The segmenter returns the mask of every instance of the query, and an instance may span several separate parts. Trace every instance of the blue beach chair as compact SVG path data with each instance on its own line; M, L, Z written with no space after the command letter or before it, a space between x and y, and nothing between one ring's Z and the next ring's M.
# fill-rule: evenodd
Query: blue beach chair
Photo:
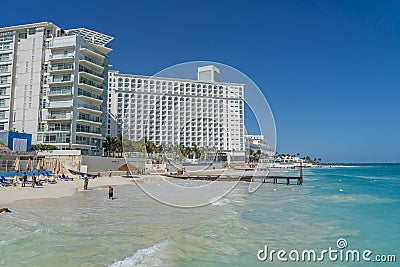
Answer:
M6 181L6 180L4 176L1 176L0 185L3 186L9 186L13 183Z

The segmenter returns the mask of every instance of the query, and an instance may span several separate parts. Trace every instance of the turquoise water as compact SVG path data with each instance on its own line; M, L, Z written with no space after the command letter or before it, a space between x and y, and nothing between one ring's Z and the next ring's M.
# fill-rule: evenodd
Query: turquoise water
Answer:
M305 170L304 186L294 186L266 184L253 194L248 193L246 183L241 183L228 195L214 204L199 208L176 208L164 205L150 198L135 185L115 187L116 201L106 199L107 189L96 189L78 193L72 197L44 200L22 201L7 206L16 212L9 214L0 214L1 235L0 240L0 265L9 266L287 266L278 260L261 262L257 258L257 252L267 246L271 249L286 251L312 249L318 251L331 247L337 250L336 241L340 238L347 239L348 249L371 250L374 254L397 255L397 263L361 263L332 261L318 262L289 262L294 266L397 266L400 259L400 165L362 165L319 168Z

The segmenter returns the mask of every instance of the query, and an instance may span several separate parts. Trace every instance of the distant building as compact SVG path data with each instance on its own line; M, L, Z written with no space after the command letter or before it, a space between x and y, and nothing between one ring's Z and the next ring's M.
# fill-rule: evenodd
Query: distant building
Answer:
M7 130L32 133L32 143L52 144L61 149L80 148L83 154L93 153L100 153L105 134L106 112L106 102L102 100L107 98L108 53L113 50L105 46L114 38L103 34L83 28L68 30L64 30L50 22L30 24L0 28L0 130Z
M4 131L0 131L0 143L8 147L11 151L16 152L27 152L31 151L32 138L32 134Z
M220 82L220 70L212 65L198 68L198 80L181 79L170 77L155 77L127 74L122 74L117 71L109 71L108 117L107 134L114 136L120 131L128 139L137 141L146 138L157 145L164 144L215 148L221 151L236 151L237 159L241 158L244 162L244 154L237 153L245 150L244 135L244 84Z
M257 152L257 150L260 150L263 155L264 153L264 156L272 156L274 155L274 151L270 146L264 139L264 136L262 135L245 135L245 138L246 150L252 149L255 152Z

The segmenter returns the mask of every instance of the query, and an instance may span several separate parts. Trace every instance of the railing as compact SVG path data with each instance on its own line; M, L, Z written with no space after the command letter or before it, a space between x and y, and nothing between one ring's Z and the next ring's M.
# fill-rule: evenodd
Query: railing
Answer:
M90 133L97 134L101 134L101 131L99 130L94 130L78 128L77 127L76 132Z
M72 89L50 89L49 95L57 95L72 94Z
M103 74L101 74L89 69L82 66L79 66L79 71L85 72L99 77L102 78L104 77Z
M47 119L71 119L71 114L49 114L51 115L47 115Z
M96 142L92 142L88 141L80 140L77 139L75 143L78 144L85 145L96 146L100 145Z
M78 118L79 120L83 120L95 122L101 123L101 119L99 117L95 117L81 114L79 114Z
M89 62L93 63L102 67L102 63L92 59L89 57L85 56L80 59L85 60Z
M52 48L65 47L69 46L73 46L75 45L74 42L70 41L66 42L58 42L54 43L49 47Z
M64 82L68 82L72 81L71 78L67 79L68 78L61 78L57 79L53 78L54 79L49 82L52 83L57 83Z
M51 70L73 70L73 66L71 65L62 65L64 66L57 65L53 65L51 68Z
M78 104L78 107L80 107L94 110L101 111L101 107L97 106L95 106L87 104Z
M48 106L48 107L52 108L65 107L72 107L72 102L70 101L58 101L56 102L50 102Z
M60 54L55 54L57 55L52 55L51 54L50 59L69 59L74 57L74 55L72 54L66 54L68 55Z
M101 89L103 89L102 85L100 85L98 84L83 78L80 78L79 83L81 83L91 86Z
M103 97L99 95L93 94L84 90L80 88L78 88L78 95L86 96L87 97L94 98L99 100L103 100Z

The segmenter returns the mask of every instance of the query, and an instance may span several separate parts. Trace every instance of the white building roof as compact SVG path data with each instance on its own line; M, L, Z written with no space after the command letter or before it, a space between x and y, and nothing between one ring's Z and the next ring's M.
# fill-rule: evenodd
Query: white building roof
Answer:
M66 32L71 33L73 33L80 36L86 40L94 44L104 46L110 42L114 39L114 37L104 34L88 29L84 28L83 28L76 28L78 29L74 29L66 30Z

